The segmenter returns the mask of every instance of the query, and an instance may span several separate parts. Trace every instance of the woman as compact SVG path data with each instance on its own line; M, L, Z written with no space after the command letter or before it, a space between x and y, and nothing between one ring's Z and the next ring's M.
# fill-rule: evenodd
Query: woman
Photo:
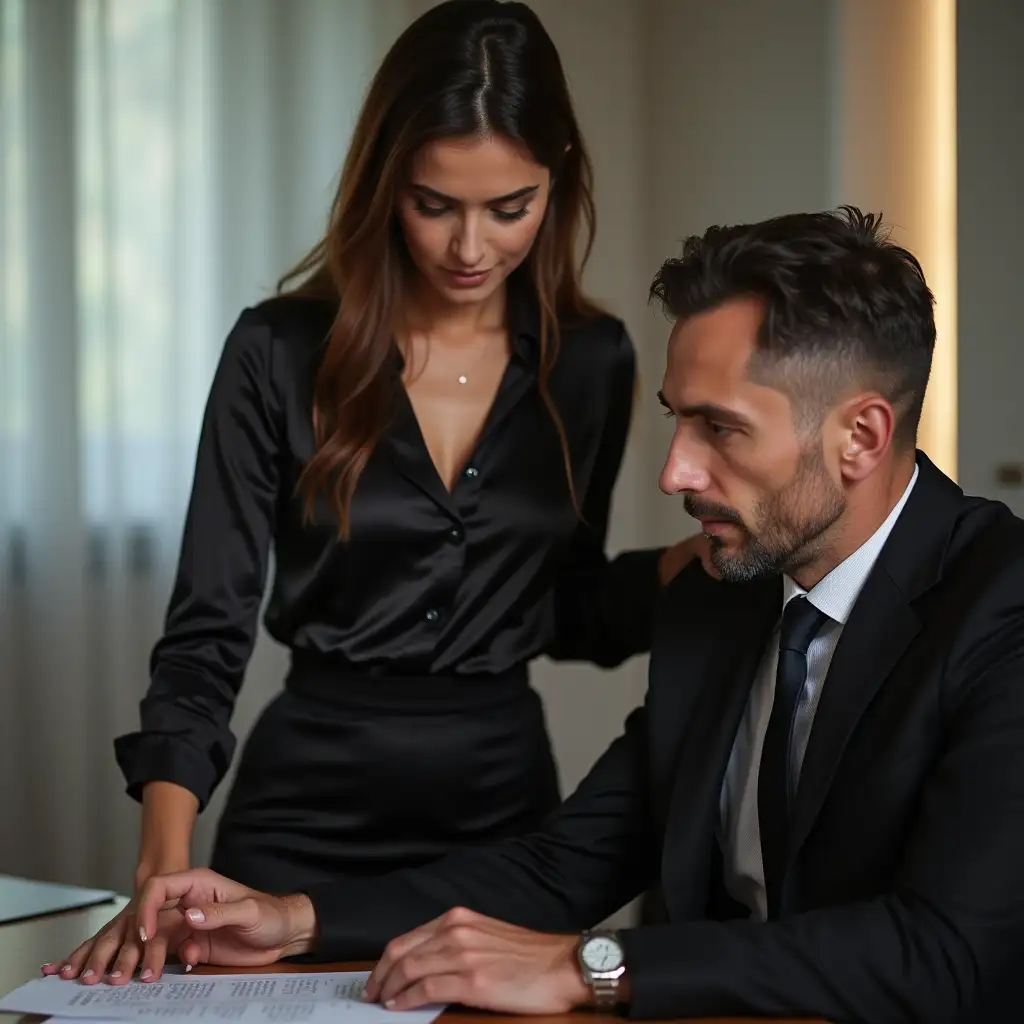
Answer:
M454 847L536 828L560 798L540 700L528 684L527 663L539 654L612 666L647 648L656 592L696 551L696 545L627 553L610 562L603 553L610 499L626 440L634 386L634 351L622 325L583 297L574 247L581 224L593 228L591 173L556 49L535 15L522 3L451 0L427 12L398 39L375 76L355 131L324 240L282 284L301 283L242 315L226 343L206 413L179 571L137 733L118 739L115 750L131 794L144 804L138 879L187 867L194 819L231 763L234 743L228 722L253 642L271 546L277 563L265 626L292 654L288 678L249 736L217 835L211 866L258 889L292 891L340 872L374 874L435 859ZM140 957L130 909L66 961L65 977L75 977L84 965L130 977Z

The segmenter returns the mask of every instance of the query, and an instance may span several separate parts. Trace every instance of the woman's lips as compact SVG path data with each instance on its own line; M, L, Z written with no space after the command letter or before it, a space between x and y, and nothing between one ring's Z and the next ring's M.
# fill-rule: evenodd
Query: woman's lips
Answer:
M470 271L455 270L448 268L442 268L447 276L455 287L469 288L478 286L484 282L491 273L490 269L479 271Z

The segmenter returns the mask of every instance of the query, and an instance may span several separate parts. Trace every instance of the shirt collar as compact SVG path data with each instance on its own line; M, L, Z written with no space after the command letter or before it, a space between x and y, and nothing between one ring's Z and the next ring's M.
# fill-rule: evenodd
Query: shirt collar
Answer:
M793 597L805 595L814 606L835 622L845 624L860 593L889 535L901 513L918 478L919 468L915 465L912 477L901 497L886 519L869 539L817 583L808 593L789 576L783 576L783 609Z
M534 288L523 268L510 275L507 285L507 320L512 352L533 366L539 363L540 347L539 343L541 318L539 301Z

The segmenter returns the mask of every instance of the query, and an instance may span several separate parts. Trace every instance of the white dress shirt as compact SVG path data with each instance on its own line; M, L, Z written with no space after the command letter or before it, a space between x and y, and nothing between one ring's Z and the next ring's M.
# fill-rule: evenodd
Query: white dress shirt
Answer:
M821 690L845 624L877 559L916 482L919 472L916 465L910 483L882 525L864 544L831 571L808 592L785 575L780 618L757 671L726 770L720 801L720 841L722 849L725 887L730 896L751 910L753 920L766 920L766 898L758 815L758 780L762 747L772 708L779 651L779 631L782 610L793 597L806 594L808 601L829 617L811 643L807 653L807 679L797 705L793 736L792 763L793 778L798 780Z

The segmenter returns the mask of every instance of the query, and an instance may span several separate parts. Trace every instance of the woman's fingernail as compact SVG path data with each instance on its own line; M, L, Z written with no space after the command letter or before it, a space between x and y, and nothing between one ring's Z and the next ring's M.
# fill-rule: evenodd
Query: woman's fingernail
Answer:
M190 973L193 969L193 965L191 964L186 964L185 969L185 973Z
M396 1001L393 997L392 999L386 1000L385 1007L389 1009L393 1009L395 1005Z
M113 970L109 975L110 978L117 978L121 977L122 972L119 970Z
M90 977L94 975L94 970L90 968L85 971L82 976L84 978Z
M142 971L140 978L144 981L147 980L153 976L153 970L147 968Z
M40 970L44 972L49 968L53 967L52 961L41 965Z
M205 916L201 910L197 909L191 909L186 912L186 915L190 921L197 924L202 924L205 920Z
M139 929L140 940L144 943L147 941L147 934L144 927L140 926Z
M64 974L69 973L73 971L72 965L68 964L69 965L64 965L61 969L60 973Z

